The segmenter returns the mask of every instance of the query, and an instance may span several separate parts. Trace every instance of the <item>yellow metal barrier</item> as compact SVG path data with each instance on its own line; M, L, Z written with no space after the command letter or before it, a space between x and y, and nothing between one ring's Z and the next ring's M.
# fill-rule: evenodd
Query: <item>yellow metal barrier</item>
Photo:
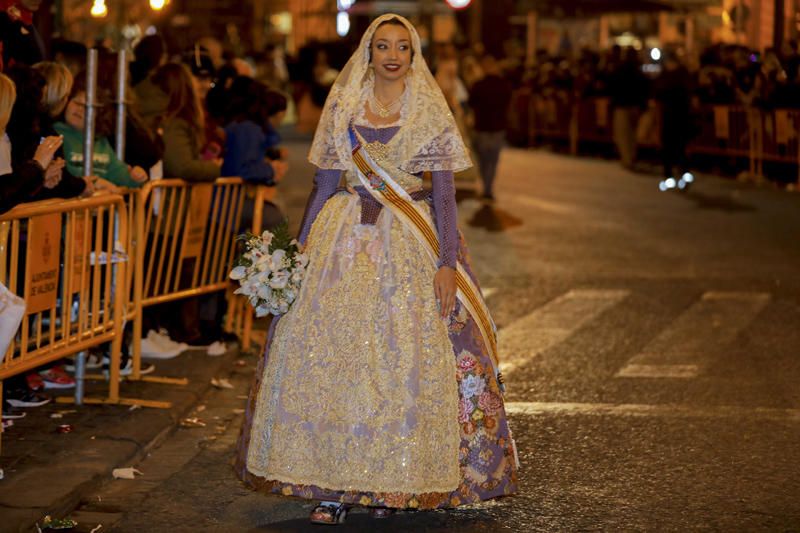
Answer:
M131 282L133 329L133 372L130 379L164 383L186 384L186 380L141 375L142 310L148 306L230 289L228 274L234 262L236 250L236 240L241 224L243 206L248 187L241 178L221 178L212 183L189 183L178 179L160 180L148 183L131 198L135 211L135 272ZM265 193L257 186L254 218L260 226L262 208ZM241 312L240 328L234 329L249 341L249 332L246 315ZM230 305L228 315L235 315L236 305Z
M127 296L124 285L127 260L121 250L115 254L117 240L125 244L128 233L128 216L123 198L118 195L104 195L80 200L51 200L20 205L0 217L0 281L26 301L26 314L0 365L0 381L45 364L107 342L112 342L108 397L103 399L84 398L85 403L149 403L119 398L119 366Z

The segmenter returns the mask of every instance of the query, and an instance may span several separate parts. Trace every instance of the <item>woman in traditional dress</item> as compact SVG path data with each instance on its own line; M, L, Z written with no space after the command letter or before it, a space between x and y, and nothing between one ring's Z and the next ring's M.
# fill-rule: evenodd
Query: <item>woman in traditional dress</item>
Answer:
M398 15L384 15L372 22L359 47L337 79L326 102L308 159L318 167L299 239L310 261L300 293L288 312L273 322L247 407L236 460L237 473L249 486L262 491L322 501L311 513L312 523L342 523L348 506L367 506L375 517L385 517L395 510L449 508L511 494L516 491L516 456L503 405L501 380L497 371L495 330L472 273L457 229L453 173L472 165L448 105L420 53L420 38L411 24ZM423 188L422 173L432 174L432 191ZM338 187L343 177L348 188Z

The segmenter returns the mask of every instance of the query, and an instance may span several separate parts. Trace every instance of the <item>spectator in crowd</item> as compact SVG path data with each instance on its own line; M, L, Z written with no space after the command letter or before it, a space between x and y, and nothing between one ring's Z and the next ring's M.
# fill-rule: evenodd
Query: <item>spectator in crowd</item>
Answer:
M109 139L113 129L113 110L110 104L110 93L99 85L96 90L97 102L93 159L94 184L96 188L114 190L115 186L138 188L148 179L147 173L141 166L130 167L124 162L118 159ZM68 172L74 176L83 176L84 154L83 156L86 101L85 75L79 75L73 85L70 97L61 120L55 123L55 128L64 138L64 150Z
M510 83L502 77L499 66L495 58L490 55L485 55L480 63L485 76L474 84L470 92L469 104L474 113L475 147L478 157L478 161L483 182L483 198L490 201L494 200L493 186L500 152L505 142L507 123L507 116L512 94L512 88Z
M36 122L40 136L62 136L55 128L55 122L63 113L73 86L74 80L70 71L62 65L52 62L42 62L34 65L33 70L40 75L44 82L41 92L41 99ZM80 196L88 196L101 189L111 187L110 183L100 182L96 188L94 178L84 177L82 172L77 174L70 173L64 164L64 171L58 185L52 189L43 189L34 199L44 199L56 197L63 198L70 198ZM63 144L57 155L57 160L64 162ZM31 135L30 144L35 143L35 135Z
M201 159L206 160L215 160L222 157L225 144L224 119L224 109L227 103L223 97L219 105L219 113L212 114L210 111L215 94L211 94L212 89L219 86L219 92L225 93L232 79L236 76L234 66L229 66L224 70L223 77L216 78L216 69L213 62L205 49L196 44L191 50L184 55L184 61L190 69L196 84L197 90L201 103L206 103L203 107L205 130L204 135L205 143L201 151Z
M165 149L164 158L164 177L177 177L189 181L212 181L220 177L222 160L202 160L201 151L205 143L205 115L191 73L185 65L177 63L167 63L154 74L153 82L166 96L167 105L161 116L161 124Z
M148 171L162 159L164 150L163 141L156 131L149 128L139 114L135 92L127 85L125 92L125 99L127 104L125 108L125 144L124 161L132 167L140 167ZM100 80L111 80L105 83L105 89L117 88L117 70L118 54L104 48L99 49L98 76ZM116 128L112 128L109 139L114 147L117 143L116 134Z
M612 109L613 136L623 167L632 169L635 161L636 151L636 134L639 116L647 105L648 93L647 80L641 70L636 55L636 51L632 48L627 48L620 52L620 60L618 64L612 71L609 77L610 104Z
M167 105L167 96L153 82L152 78L155 73L166 61L166 45L160 35L153 35L143 38L134 48L134 61L130 64L131 85L135 91L137 112L144 122L152 131L156 131L160 119Z
M247 77L240 76L235 79L228 92L228 117L225 129L226 145L222 174L228 176L239 176L251 183L267 185L275 185L283 176L287 169L286 163L279 159L271 161L267 159L267 150L277 145L280 139L277 131L277 127L285 114L287 105L286 97L269 89L262 83Z
M8 74L16 86L17 96L7 130L12 147L12 162L15 166L33 158L41 143L42 138L59 135L52 126L53 120L45 106L45 98L47 81L38 70L24 65L17 65L8 70ZM65 171L56 186L40 188L26 201L33 201L51 198L68 198L91 194L95 191L89 179L73 176ZM64 167L63 160L57 156L53 163Z
M134 88L146 80L161 66L167 61L167 49L166 44L161 36L156 34L146 36L139 41L133 49L134 59L130 64L131 84Z
M19 204L32 200L40 189L45 188L52 189L60 182L63 165L63 159L59 162L54 160L54 156L63 141L60 137L47 137L41 142L30 160L19 161L15 166L12 161L12 146L5 129L9 122L16 97L16 91L13 80L0 73L0 214Z
M44 43L33 22L34 13L39 9L44 0L0 0L0 72L3 72L15 64L31 65L45 59Z
M61 64L67 67L73 76L85 70L87 53L87 49L85 45L79 42L65 39L54 39L51 45L51 56L54 62Z
M688 71L673 51L664 51L663 71L657 81L655 95L661 107L661 144L664 178L659 185L660 190L665 191L677 188L681 190L687 189L695 179L689 171L686 155L686 148L691 135L691 83Z

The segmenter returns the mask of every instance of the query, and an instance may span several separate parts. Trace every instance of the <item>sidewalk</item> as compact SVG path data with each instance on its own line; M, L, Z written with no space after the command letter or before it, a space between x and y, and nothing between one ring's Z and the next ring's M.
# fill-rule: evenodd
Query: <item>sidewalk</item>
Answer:
M94 405L77 406L52 402L42 407L27 410L27 417L18 420L3 434L0 467L4 472L4 479L0 483L0 532L35 531L35 525L46 515L61 519L104 482L112 480L112 469L132 466L146 456L149 450L163 441L210 391L212 378L227 378L241 363L238 345L230 342L228 353L218 357L210 357L203 351L188 351L171 360L152 361L156 366L155 376L188 377L190 383L185 386L122 382L121 397L168 401L173 403L172 409L132 408L128 406ZM87 397L104 397L107 382L87 382ZM58 426L69 423L73 429L68 433L58 433ZM71 395L71 389L63 395Z

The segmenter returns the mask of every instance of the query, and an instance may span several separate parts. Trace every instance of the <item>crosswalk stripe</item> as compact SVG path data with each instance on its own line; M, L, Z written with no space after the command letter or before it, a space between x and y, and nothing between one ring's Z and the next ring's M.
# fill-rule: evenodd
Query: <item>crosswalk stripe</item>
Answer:
M800 409L761 408L757 407L727 406L696 406L676 404L622 404L600 403L564 402L506 402L505 409L508 414L531 415L545 415L549 414L570 415L648 417L693 418L710 418L764 420L769 420L783 422L800 422Z
M501 355L501 369L506 376L515 369L523 366L536 356L565 340L581 327L624 299L630 294L628 290L575 289L562 295L530 313L520 318L498 332L499 351Z
M710 347L714 347L731 344L739 333L753 321L769 302L771 296L767 293L751 292L718 292L712 291L706 293L656 337L638 354L631 359L616 375L617 377L636 378L693 378L699 375L704 357Z

